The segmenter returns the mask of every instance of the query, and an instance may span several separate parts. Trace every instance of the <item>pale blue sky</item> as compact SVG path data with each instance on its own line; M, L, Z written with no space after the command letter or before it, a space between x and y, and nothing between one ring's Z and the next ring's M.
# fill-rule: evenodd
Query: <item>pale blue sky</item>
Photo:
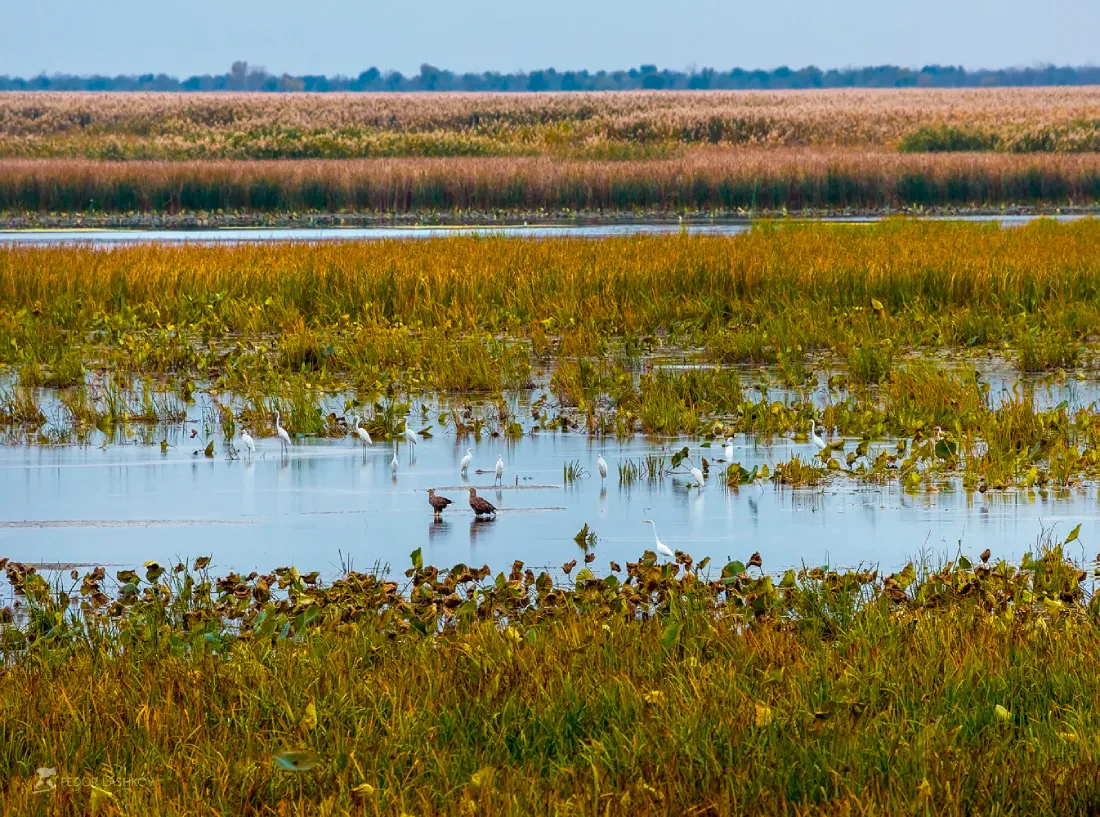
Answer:
M934 63L993 68L1043 63L1094 64L1100 60L1100 0L1061 0L1048 4L1027 0L779 0L775 2L729 0L558 0L552 3L488 0L427 0L379 3L374 0L337 0L308 3L272 0L190 0L184 4L129 0L0 0L0 74L164 72L178 76L225 72L234 59L243 59L274 72L353 75L372 65L414 74L423 61L456 71L625 68L645 63L678 69L690 66L765 68L814 64L823 68L889 63L912 66Z

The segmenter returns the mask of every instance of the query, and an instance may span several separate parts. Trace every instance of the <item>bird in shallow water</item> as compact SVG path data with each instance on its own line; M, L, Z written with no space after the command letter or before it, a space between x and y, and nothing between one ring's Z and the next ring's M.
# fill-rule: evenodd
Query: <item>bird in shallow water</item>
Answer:
M391 472L394 476L397 474L399 463L398 464L397 451L395 447L391 464Z
M701 488L705 486L705 480L702 471L693 465L690 460L685 460L689 467L690 474L699 487Z
M598 459L598 468L601 478L601 479L605 479L607 475L607 464L601 454Z
M653 531L656 550L661 554L669 558L675 558L674 552L659 539L657 533L655 523L651 520L642 520L646 524L650 524Z
M825 442L816 432L816 420L812 419L811 424L810 439L814 446L820 451L824 451L827 446Z
M460 473L465 476L468 472L468 469L473 457L474 448L469 448L466 455L461 459L460 466Z
M246 431L242 431L241 438L245 446L249 453L250 458L255 451L255 442L251 435Z
M357 435L362 442L367 445L372 445L373 442L367 430L360 425L360 419L357 415L352 415L354 422L354 429Z
M496 481L502 481L503 474L504 470L504 464L502 459L499 455L498 458L495 469Z
M406 428L403 435L410 445L416 446L418 441L416 433L407 427Z
M475 514L478 517L485 515L496 515L496 507L483 498L478 496L475 488L471 486L469 489L470 495L469 503Z
M280 422L281 418L280 414L277 410L275 413L275 424L277 435L281 443L284 454L291 444L291 440L286 429L281 426Z
M427 489L428 499L436 517L441 516L443 510L448 506L453 504L452 500L442 496L437 496L434 489Z

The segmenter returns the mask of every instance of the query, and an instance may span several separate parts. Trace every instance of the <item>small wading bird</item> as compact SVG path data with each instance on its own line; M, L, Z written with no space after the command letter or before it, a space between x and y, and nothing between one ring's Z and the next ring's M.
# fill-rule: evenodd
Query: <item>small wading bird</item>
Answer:
M413 446L416 446L418 441L415 432L414 432L406 426L406 428L403 434L404 438Z
M397 451L395 447L391 464L391 473L396 476L398 469L398 462Z
M732 461L734 451L731 439L727 438L725 441L723 450L724 456L727 461Z
M652 520L647 519L643 522L652 526L656 550L661 554L669 558L674 558L674 552L663 543L662 543L658 537L655 524Z
M277 435L281 442L284 453L291 444L291 440L287 431L280 424L281 417L279 412L275 411L275 422Z
M366 429L362 428L360 424L360 418L356 415L352 415L354 422L354 429L358 437L367 445L372 445L373 443L372 439Z
M473 455L473 449L471 448L467 450L467 454L460 460L460 473L463 475L467 475L469 466L471 464Z
M470 496L469 503L474 512L476 517L480 517L484 515L496 515L496 507L483 498L478 496L475 488L471 486L469 489Z
M688 464L690 473L692 477L698 485L701 488L705 486L705 480L702 471L693 465L692 465L690 460L685 460Z
M503 474L504 470L504 464L502 459L498 454L498 458L495 469L496 481L502 481Z
M811 431L810 438L814 446L820 451L824 451L827 447L825 442L816 432L816 422L813 418L811 421Z
M242 430L241 437L243 443L249 453L249 457L251 457L255 450L255 443L253 438L246 430Z
M429 503L433 509L435 517L441 517L442 512L445 508L454 503L450 499L436 495L434 489L427 489Z
M607 473L607 464L602 455L600 455L597 463L599 472L602 479L606 479Z

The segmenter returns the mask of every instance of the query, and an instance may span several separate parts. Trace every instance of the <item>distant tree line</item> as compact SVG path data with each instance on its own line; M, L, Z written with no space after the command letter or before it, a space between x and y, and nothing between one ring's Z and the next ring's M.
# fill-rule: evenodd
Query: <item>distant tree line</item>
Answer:
M1100 66L1048 66L969 71L961 67L932 65L915 70L892 65L824 70L811 66L795 70L784 66L771 71L736 69L725 71L707 68L687 72L661 69L652 64L619 71L558 71L552 68L524 73L456 73L423 63L418 74L406 76L396 71L383 72L373 66L355 77L314 75L275 75L239 60L225 74L191 76L183 80L163 74L103 76L43 75L27 78L0 76L0 91L151 91L196 92L200 91L319 92L517 91L534 92L562 91L723 89L728 90L769 90L831 88L986 87L1055 86L1100 84Z

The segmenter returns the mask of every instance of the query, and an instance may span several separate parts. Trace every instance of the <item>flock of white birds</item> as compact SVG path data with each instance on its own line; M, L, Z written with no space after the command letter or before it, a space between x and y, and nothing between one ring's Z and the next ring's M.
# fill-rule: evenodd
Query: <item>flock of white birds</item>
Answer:
M659 539L655 523L648 519L643 521L652 527L656 550L665 557L674 558L674 552ZM275 417L276 432L284 453L292 443L288 433L280 424L281 418L277 411ZM373 441L366 429L362 428L359 417L351 414L354 432L365 445L373 445ZM691 476L696 485L701 488L705 486L705 478L703 472L688 459L684 458ZM811 420L810 441L818 451L824 451L828 445L816 432L816 421ZM469 447L460 462L460 474L466 476L473 459L474 449ZM246 431L242 431L241 439L250 456L255 453L256 446L254 438ZM606 479L608 471L607 463L602 454L598 457L597 466L601 480ZM495 467L495 482L502 482L504 471L504 461L499 455ZM733 447L732 440L727 438L724 442L723 453L727 462L733 459ZM418 444L417 434L407 427L402 436L413 447ZM391 472L396 476L399 466L396 447L391 462Z

